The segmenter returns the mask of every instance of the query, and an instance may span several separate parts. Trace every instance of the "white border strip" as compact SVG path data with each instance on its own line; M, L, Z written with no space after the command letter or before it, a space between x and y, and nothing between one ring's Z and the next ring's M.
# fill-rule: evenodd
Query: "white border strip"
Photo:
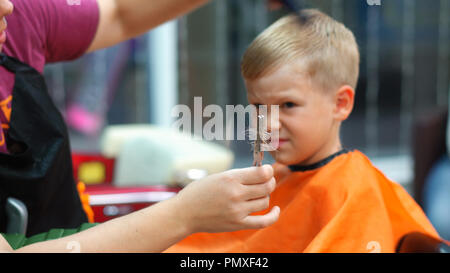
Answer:
M128 193L110 194L90 195L89 198L91 207L92 206L112 205L119 204L145 203L153 203L163 201L172 197L177 194L174 192L137 192L135 193Z

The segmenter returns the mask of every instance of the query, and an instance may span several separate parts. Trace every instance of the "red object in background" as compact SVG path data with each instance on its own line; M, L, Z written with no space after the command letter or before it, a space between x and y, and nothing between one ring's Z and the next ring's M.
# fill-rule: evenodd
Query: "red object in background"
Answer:
M112 185L105 184L101 185L95 185L87 186L85 191L89 196L89 202L91 207L94 212L94 222L99 223L107 221L117 217L122 216L141 209L167 199L175 195L181 188L162 186L150 186L128 187L116 187Z
M175 195L182 188L174 187L169 187L164 185L156 186L117 187L113 185L113 178L115 162L115 158L107 158L99 154L72 154L73 168L74 177L77 182L82 181L86 186L85 193L89 195L89 204L94 213L94 222L101 223L133 212L167 199Z
M81 180L83 182L87 185L94 184L108 183L112 183L114 170L115 160L114 158L107 158L99 154L79 154L73 153L72 155L73 171L74 177L77 182ZM102 174L100 176L98 173L93 176L99 177L101 181L95 181L95 183L90 181L84 181L82 173L83 167L93 163L99 164L103 169L101 170Z

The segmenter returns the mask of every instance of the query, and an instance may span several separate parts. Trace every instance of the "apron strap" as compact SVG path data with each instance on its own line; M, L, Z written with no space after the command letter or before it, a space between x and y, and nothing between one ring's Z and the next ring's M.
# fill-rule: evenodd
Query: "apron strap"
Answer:
M13 73L24 70L24 63L13 57L8 56L3 53L0 53L0 66L3 66L8 70ZM31 68L32 69L31 67L27 67L27 69Z

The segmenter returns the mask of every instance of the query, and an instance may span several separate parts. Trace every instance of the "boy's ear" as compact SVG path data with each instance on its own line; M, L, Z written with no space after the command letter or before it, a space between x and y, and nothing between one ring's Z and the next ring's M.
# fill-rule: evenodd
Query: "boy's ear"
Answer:
M336 91L335 96L335 108L334 115L337 120L342 121L346 120L352 111L354 104L354 100L355 92L354 90L351 86L347 85L343 85L345 86L342 86Z

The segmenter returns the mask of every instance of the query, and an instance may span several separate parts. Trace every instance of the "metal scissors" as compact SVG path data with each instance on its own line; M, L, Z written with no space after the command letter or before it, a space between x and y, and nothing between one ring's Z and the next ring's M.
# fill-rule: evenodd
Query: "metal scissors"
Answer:
M257 116L256 135L256 139L254 143L253 156L253 166L262 166L262 162L264 157L264 151L262 151L263 138L260 136L262 135L261 130L261 125L264 120L264 116L263 115L259 115Z

